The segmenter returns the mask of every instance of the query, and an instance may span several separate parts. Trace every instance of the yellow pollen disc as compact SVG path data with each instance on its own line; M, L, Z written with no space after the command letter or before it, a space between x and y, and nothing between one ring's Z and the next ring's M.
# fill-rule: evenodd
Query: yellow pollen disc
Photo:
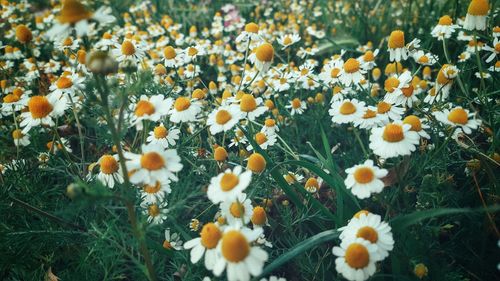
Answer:
M220 183L221 189L226 192L230 191L238 185L239 181L239 180L238 176L233 173L225 173L222 177Z
M137 104L135 110L135 115L139 117L141 117L145 115L151 115L155 112L155 108L153 104L150 102L146 100L140 100Z
M73 41L71 37L67 37L63 42L63 44L62 42L63 46L71 46L73 43Z
M66 76L62 76L57 80L56 84L57 88L61 89L65 89L70 88L73 84L72 80Z
M260 173L261 172L266 168L266 164L267 164L265 159L261 154L257 153L253 153L249 158L248 160L247 167L250 170L256 173Z
M296 98L292 100L292 107L295 109L297 109L301 107L301 103L300 99Z
M383 139L388 142L398 142L404 139L404 135L402 126L397 124L389 124L385 126L383 133Z
M484 16L488 14L489 8L489 1L487 0L472 0L468 8L468 9L467 13L471 15L478 16Z
M232 116L227 110L222 109L218 111L215 117L215 120L217 124L222 125L226 124L227 122L231 120Z
M160 209L158 205L157 204L153 204L148 207L148 213L151 217L155 217L159 215L160 213Z
M292 40L290 36L286 36L283 40L283 44L286 45L290 45L292 42Z
M425 55L421 56L418 60L418 62L424 64L429 63L429 58Z
M258 33L259 29L259 26L256 24L252 22L251 22L247 24L246 23L245 30L246 32L251 33Z
M105 155L101 157L100 162L100 171L105 174L112 174L118 171L118 163L114 157L110 155Z
M32 37L32 33L30 30L27 26L20 24L22 25L18 25L15 30L15 34L18 41L22 43L26 43L32 40L33 36Z
M17 129L13 131L12 134L13 139L20 139L25 135L23 135L21 130L19 129Z
M214 160L219 161L225 161L227 159L228 155L228 154L224 147L218 146L214 151Z
M218 227L213 223L208 223L204 225L200 234L201 238L201 243L204 247L208 249L212 249L216 247L218 243L222 236L222 234Z
M333 78L337 78L340 72L340 69L338 68L333 68L330 73L332 79Z
M364 119L368 119L376 117L377 113L378 112L369 109L368 108L362 117Z
M353 58L350 58L344 63L343 68L346 73L354 73L360 70L360 64L358 60Z
M188 51L188 55L190 56L194 56L198 54L198 50L197 49L193 47L189 47Z
M240 101L240 107L241 111L246 112L250 112L256 109L257 106L255 98L250 94L243 94Z
M319 188L319 183L317 179L312 177L308 179L305 184L305 187L312 187Z
M112 39L112 34L108 33L110 32L105 32L102 37L104 39L109 39L107 40Z
M165 161L161 155L159 153L155 152L149 152L142 155L140 161L141 166L145 169L152 171L158 170L164 167L165 165Z
M405 97L410 97L412 96L414 91L414 87L411 85L407 86L409 87L403 88L402 87L402 92Z
M408 115L410 116L405 117L403 121L404 124L408 124L411 125L411 131L415 131L417 132L422 130L422 125L420 120L417 116L413 115Z
M176 53L175 49L171 46L167 46L164 50L163 53L166 59L172 59L176 57Z
M134 54L135 54L135 47L131 41L126 40L126 41L123 42L121 46L121 50L122 54L127 55L125 56L130 56Z
M250 246L247 240L243 234L235 230L231 230L224 234L222 238L222 244L221 251L224 258L231 262L236 263L242 261L249 255L250 251Z
M389 77L389 78L385 80L384 84L384 88L387 92L391 93L399 86L400 82L396 77Z
M375 177L374 173L372 169L367 167L360 167L356 169L353 175L354 179L359 183L364 184L371 182L374 178Z
M245 211L244 207L241 203L237 202L233 202L230 207L230 211L231 215L232 215L237 218L241 218Z
M57 19L62 23L66 23L73 24L85 19L89 19L92 15L89 11L87 11L84 5L77 0L66 0L63 2L63 6Z
M352 102L346 101L340 107L339 112L343 115L349 115L355 113L357 109L356 108Z
M375 58L373 53L372 51L368 51L364 54L363 59L364 61L369 62L374 61Z
M400 30L396 30L392 32L391 33L388 42L388 47L392 49L401 48L402 48L406 45L405 44L404 32Z
M168 129L163 126L159 126L155 127L153 132L156 139L162 139L168 136Z
M500 52L500 43L497 43L494 48L496 52Z
M256 53L256 57L259 61L264 62L270 62L273 60L274 54L274 49L272 45L268 43L264 43L257 48Z
M6 103L11 103L16 102L20 100L20 97L14 94L9 94L3 97L3 102Z
M377 113L382 114L386 113L386 112L390 111L391 107L392 107L391 104L382 101L377 104Z
M368 264L370 259L368 249L367 251L366 247L361 244L357 243L353 243L346 249L345 256L345 260L348 265L352 268L358 269L366 267Z
M468 115L466 111L464 109L460 108L456 108L452 110L451 110L447 117L448 120L454 123L465 125L468 121Z
M53 107L45 96L34 96L32 97L31 97L28 103L28 107L30 114L31 112L32 117L36 119L45 117L51 113L53 109Z
M358 230L356 235L358 238L362 238L372 243L376 243L378 240L378 234L374 228L368 226L364 226Z
M175 102L174 104L174 108L178 111L182 111L186 110L190 107L191 103L189 99L185 97L178 97Z
M452 24L452 22L453 22L451 17L447 15L443 15L445 16L442 16L439 20L438 24L440 25L444 25L448 26Z
M265 126L268 127L274 127L276 123L274 119L266 119L265 122Z
M163 242L163 248L168 249L172 249L172 246L170 242L166 240Z
M256 225L263 225L266 223L267 217L266 213L263 207L259 206L258 206L253 209L253 213L251 219L252 223Z
M145 185L143 188L144 192L148 193L149 194L154 194L158 193L161 188L161 186L160 182L157 181L155 185Z
M266 142L267 140L267 138L265 134L261 132L260 132L255 135L255 141L260 145Z

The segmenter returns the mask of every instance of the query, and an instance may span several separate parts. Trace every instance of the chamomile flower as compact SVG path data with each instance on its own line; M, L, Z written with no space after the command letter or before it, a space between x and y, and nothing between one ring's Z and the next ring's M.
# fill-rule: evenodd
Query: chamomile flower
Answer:
M272 63L274 56L274 49L272 45L268 43L264 43L257 47L257 48L255 52L255 67L258 69L261 74L266 74L269 69Z
M165 202L161 203L145 203L141 204L141 206L144 210L143 211L144 214L148 216L147 219L148 223L150 223L156 225L163 223L166 220L168 212L169 212L167 208L167 204L168 203Z
M461 107L456 107L451 110L447 109L443 109L443 111L438 111L434 112L434 116L435 116L437 120L444 124L457 128L457 131L462 131L466 134L471 134L473 130L477 129L481 123L481 121L474 118L475 113L470 113L468 109L464 109Z
M454 33L457 28L458 30L459 26L454 24L453 25L453 21L451 17L447 15L443 15L439 20L438 23L433 29L431 32L431 35L439 40L447 39L451 37L452 33Z
M419 51L413 52L412 56L416 63L426 66L434 65L437 61L437 56L436 56L429 52L427 53L421 50L417 50Z
M236 39L236 43L242 42L246 42L250 40L253 41L261 41L262 39L260 35L259 34L259 26L255 23L251 22L247 24L246 23L244 30L238 35Z
M230 200L226 200L221 203L220 207L221 211L221 215L227 220L228 224L233 226L238 225L243 226L250 222L253 212L253 208L251 204L251 200L247 198L246 193L239 193L236 199Z
M66 75L62 75L51 85L49 89L53 94L57 95L61 95L65 94L69 95L69 97L75 101L75 95L77 91L83 90L83 83L85 79L84 77L79 77L78 74L73 73Z
M268 260L268 254L258 246L252 246L251 243L258 239L263 230L258 229L252 230L245 228L240 228L229 227L225 229L218 247L220 254L214 266L213 271L214 275L219 277L225 269L226 271L228 281L246 281L250 280L250 276L257 276L261 274L264 263Z
M217 176L212 178L209 186L207 191L207 195L210 200L215 204L226 201L236 199L238 195L244 191L247 188L251 181L251 175L252 175L250 171L244 171L243 173L243 168L241 166L237 166L232 170L228 169L222 173Z
M183 54L179 52L181 52L181 50L177 50L171 46L166 46L163 51L164 61L165 66L168 67L177 67L183 64L184 60L183 58Z
M157 183L157 181L163 183L169 181L167 180L177 181L178 179L174 173L179 172L183 166L180 162L180 158L175 149L171 149L165 150L161 145L155 144L147 144L149 145L142 144L142 154L137 154L129 152L125 152L125 157L128 159L126 163L128 171L131 171L130 181L134 184L148 184L152 185Z
M203 227L200 233L200 237L195 238L184 243L184 248L190 251L190 259L191 263L195 264L205 255L204 264L206 269L212 270L216 262L217 258L219 254L217 247L222 237L222 230L217 224L213 223L206 223Z
M291 34L282 35L277 39L278 43L283 46L282 49L283 50L292 45L296 43L301 39L299 35L296 33Z
M497 36L493 41L493 47L488 46L484 46L482 50L487 51L491 53L486 59L486 63L489 63L499 55L500 55L500 40Z
M168 181L162 182L157 181L156 183L152 185L146 184L143 185L141 191L141 196L142 202L147 204L154 203L160 203L165 201L165 198L167 194L171 193L170 182L170 180L166 180Z
M292 116L296 114L299 115L300 115L307 109L307 105L305 101L302 101L298 98L294 98L296 99L291 100L289 105L288 105L285 107L291 110L291 114Z
M180 240L180 236L176 233L171 233L170 229L168 227L165 231L165 239L163 243L163 248L167 249L168 250L172 249L177 250L181 250L182 248L182 243L184 243Z
M187 122L192 122L198 120L197 115L201 112L201 108L199 102L195 100L191 100L187 97L181 96L175 100L173 108L170 112L170 121L174 123Z
M97 174L97 179L104 185L110 188L113 188L116 182L121 185L124 181L124 179L122 175L122 171L118 162L118 155L112 155L106 154L102 156L97 162L99 163L100 171L98 175Z
M394 30L396 31L392 31L389 37L388 42L388 48L390 56L390 62L394 61L399 62L408 58L408 51L405 45L405 35L403 31L399 30Z
M363 164L355 166L345 170L348 175L344 182L347 189L350 189L353 194L360 199L368 198L374 193L379 193L384 189L384 184L381 179L387 175L388 171L375 166L372 160L366 160Z
M486 25L487 17L489 10L489 0L472 0L469 5L468 8L464 23L464 28L468 30L486 30Z
M343 65L342 69L341 70L338 74L339 80L344 86L351 86L352 84L356 85L360 83L364 78L364 74L367 72L362 67L362 65L360 61L354 58L349 58Z
M240 99L239 102L240 111L242 112L242 118L247 118L251 121L253 121L258 117L265 113L267 111L267 107L261 105L263 102L262 98L255 98L253 95L249 94L243 94Z
M394 243L393 236L391 232L391 228L388 223L382 221L380 216L375 214L369 213L368 214L362 213L357 217L353 217L346 227L344 229L340 235L340 239L345 240L353 240L357 238L361 238L377 246L377 254L382 259L386 258L391 250L393 249Z
M386 115L380 114L377 111L377 107L369 106L364 109L365 110L363 115L359 118L354 121L354 126L358 127L362 129L370 129L375 127L379 127L387 123L388 123L388 118Z
M221 106L210 113L207 118L207 125L210 126L210 134L214 135L223 131L226 132L230 130L238 123L242 116L241 112L237 105L225 105Z
M158 121L169 113L171 106L172 108L173 100L170 98L165 98L163 95L160 94L149 97L145 95L141 95L140 100L136 104L132 104L130 108L134 111L130 114L131 122L131 126L135 125L138 130L142 130L143 126L143 121L146 120L154 121L154 122Z
M383 115L390 119L394 121L397 120L401 120L403 115L405 111L405 109L400 107L396 105L391 105L391 104L384 101L380 101L377 105L377 114Z
M143 48L143 46L136 41L127 39L125 39L121 44L117 44L115 49L111 50L113 55L118 62L122 62L127 60L136 63L140 62L145 55Z
M180 130L176 128L173 127L168 129L161 122L161 124L157 126L152 130L154 131L149 132L149 135L146 140L148 143L157 144L161 145L163 148L167 148L170 146L175 146L176 142L179 138Z
M354 281L362 281L366 280L374 274L376 270L376 266L375 263L381 259L378 253L377 246L362 238L357 238L353 239L348 239L342 240L340 247L334 247L332 252L337 257L335 261L336 271L344 276L347 280Z
M420 140L420 135L416 132L410 130L412 126L408 124L404 124L400 121L396 121L379 128L373 128L371 131L369 148L372 149L375 154L383 158L389 158L406 155L410 155L415 150Z
M263 132L259 132L255 134L254 139L261 149L266 150L269 146L273 146L276 142L277 141L276 136L278 135L274 134L268 134ZM247 150L250 151L254 150L254 148L251 143L247 146Z
M431 127L425 123L423 122L427 120L422 120L418 117L414 115L408 115L410 116L406 116L403 120L403 123L411 125L411 129L409 130L417 132L422 138L430 139L430 135L423 129L428 129Z
M261 132L265 133L267 135L271 135L275 134L279 131L279 127L276 125L276 121L273 119L269 118L265 120L264 125L261 129Z
M255 229L256 228L262 227L265 225L269 226L268 220L266 212L264 208L260 206L255 206L252 212L251 221Z
M12 133L13 140L15 145L19 147L20 146L27 146L31 143L29 139L29 135L27 134L23 134L21 130L19 129L15 129Z
M21 120L20 126L24 128L22 132L25 134L33 127L43 125L54 126L55 124L53 119L62 116L64 112L69 106L69 104L65 96L54 95L53 94L46 96L39 95L31 97L28 102L28 111L21 114L22 122Z
M13 113L21 110L25 108L28 104L29 98L27 93L23 93L23 91L22 90L16 91L16 88L12 93L5 95L2 99L3 103L2 104L1 113L6 116L12 115Z
M331 108L329 111L329 115L332 116L332 122L336 124L343 124L353 122L357 120L363 116L365 103L361 102L356 99L344 99L346 100L335 101L331 104Z
M394 75L387 78L384 83L384 87L386 94L384 97L384 101L393 104L401 104L401 97L403 94L403 88L408 88L412 79L411 73L409 71L405 71L399 75Z

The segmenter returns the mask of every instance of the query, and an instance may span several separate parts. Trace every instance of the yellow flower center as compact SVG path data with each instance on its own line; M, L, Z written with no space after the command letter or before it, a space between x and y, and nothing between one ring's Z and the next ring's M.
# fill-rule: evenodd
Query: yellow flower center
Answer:
M224 258L231 262L236 263L242 261L249 255L250 251L250 246L247 240L243 234L235 230L231 230L224 234L222 238L222 244L221 251Z
M404 124L408 124L411 125L411 131L415 131L417 132L422 130L422 125L420 120L417 116L413 115L408 115L410 116L405 117L403 121Z
M358 60L353 58L350 58L344 63L343 68L346 73L353 73L359 71L360 67L360 64Z
M9 94L3 97L3 102L6 103L11 103L16 102L20 100L20 97L14 94Z
M391 104L382 101L377 104L377 113L382 114L386 113L386 112L390 111L391 107L392 107Z
M348 265L352 268L358 269L366 267L368 264L370 259L368 249L367 251L366 247L361 244L357 243L352 243L347 249L345 253L345 260Z
M283 40L283 44L286 45L290 45L292 42L292 40L290 36L286 36Z
M17 129L13 131L12 134L13 139L17 140L22 138L25 135L23 135L21 130L19 129Z
M47 116L52 112L53 108L53 107L45 96L34 96L32 97L31 97L28 103L28 108L33 118L37 119L39 118L43 118Z
M160 213L160 209L158 205L157 204L153 204L149 206L148 207L148 213L151 217L155 217L159 215Z
M190 107L191 103L189 99L185 97L178 97L175 102L174 104L174 108L178 111L182 111L186 110Z
M225 173L222 177L220 183L221 189L226 192L230 191L238 185L239 181L239 180L238 176L233 173L229 172L231 173Z
M163 52L166 59L172 59L176 57L176 53L175 49L171 46L167 46L164 50Z
M387 92L391 93L399 86L400 82L397 78L393 76L394 77L389 77L389 78L385 80L384 84L384 88Z
M259 206L258 206L253 209L253 213L251 219L252 223L256 225L263 225L266 223L267 217L266 213L263 207Z
M406 45L405 44L404 32L400 30L396 30L391 32L388 42L388 47L392 49L401 48L402 48Z
M300 99L296 98L292 100L292 107L295 109L297 109L301 107L301 103Z
M225 161L227 159L228 155L228 154L224 147L218 146L214 151L214 160L219 161Z
M250 170L256 173L260 173L261 172L266 168L266 164L267 164L265 159L261 154L257 153L253 153L249 158L248 160L247 167Z
M404 139L404 135L402 126L397 124L389 124L385 126L383 133L383 139L388 142L398 142Z
M266 119L265 122L265 126L268 127L274 127L276 123L274 119Z
M340 69L338 68L333 68L330 73L332 79L333 78L337 78L340 72Z
M247 24L246 23L245 30L246 32L251 33L258 33L259 29L259 26L255 23L251 22Z
M71 37L67 37L62 43L62 45L67 47L72 45L73 43L73 41Z
M500 52L500 43L497 43L494 48L495 48L496 53L497 52Z
M259 61L264 62L271 62L274 56L274 49L272 45L268 43L264 43L257 48L256 53L256 57Z
M231 215L232 215L237 218L241 218L243 213L245 212L245 208L244 207L241 203L237 202L233 202L230 207L230 211Z
M368 119L376 117L377 113L378 112L369 109L368 108L362 117L364 119Z
M123 55L130 56L134 54L135 54L135 48L134 44L130 41L129 40L125 40L122 44L121 47L121 51Z
M378 234L374 228L368 226L364 226L358 230L356 235L358 238L362 238L372 243L376 243L378 240Z
M451 120L451 122L464 125L467 124L468 120L468 115L466 111L464 109L460 108L456 108L452 110L451 110L447 117L450 122Z
M168 129L163 126L159 126L155 127L153 132L156 139L162 139L168 136Z
M172 245L171 244L169 241L165 240L163 243L163 248L168 249L166 250L171 249L172 249Z
M144 191L145 192L149 194L154 194L158 193L161 188L161 185L159 181L157 181L155 185L144 185L143 189Z
M114 157L110 155L104 155L105 156L102 156L99 165L100 163L100 171L105 174L112 174L118 171L118 163Z
M241 111L246 112L250 112L256 109L257 106L255 98L250 94L243 94L240 101L240 107Z
M442 16L439 20L438 24L440 25L444 25L448 26L452 24L452 18L450 16L446 15L445 15L443 16Z
M261 132L260 132L255 135L255 141L260 145L266 142L267 140L267 138L265 134Z
M66 0L63 2L63 6L57 19L62 23L66 23L73 24L78 22L82 20L89 19L92 15L92 13L86 10L85 6L76 0Z
M375 58L374 55L372 51L367 51L364 55L363 57L364 61L369 62L374 61Z
M164 167L165 165L165 161L161 155L159 153L155 152L149 152L142 155L140 161L141 166L145 169L152 171L158 170Z
M484 16L488 14L489 8L489 1L487 0L472 0L468 8L468 9L467 13L471 15L478 16Z
M424 64L429 63L429 59L426 55L422 55L418 60L419 63Z
M62 76L57 80L56 85L58 89L65 89L70 88L73 84L72 80L66 76Z
M345 101L340 107L339 112L343 115L349 115L355 113L357 109L356 108L354 104L348 101Z
M26 43L30 41L33 38L32 33L29 28L22 24L16 27L15 34L18 41L22 43Z
M153 104L150 102L146 100L140 100L137 104L135 110L135 115L139 117L141 117L145 115L151 115L155 112L155 108Z
M193 47L189 47L188 50L188 55L190 56L194 56L198 54L198 50L197 49Z
M201 236L201 243L204 247L208 249L212 249L216 247L218 243L222 236L222 234L218 227L213 223L208 223L203 226L200 236Z
M410 97L412 96L414 91L414 87L411 85L407 86L409 87L403 88L402 87L402 92L405 97Z
M364 184L371 182L374 178L375 176L372 169L367 167L361 167L356 169L353 175L355 180L359 183Z
M222 109L218 111L215 117L215 120L217 124L222 125L226 124L227 122L231 120L232 116L227 110Z

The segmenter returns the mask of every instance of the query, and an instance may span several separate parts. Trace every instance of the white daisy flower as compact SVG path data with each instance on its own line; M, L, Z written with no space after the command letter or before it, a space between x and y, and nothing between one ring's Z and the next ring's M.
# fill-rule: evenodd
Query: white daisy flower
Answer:
M464 23L464 28L468 30L486 30L486 25L487 17L489 10L489 0L472 0L469 5Z
M223 131L226 132L230 130L238 123L242 116L241 112L237 105L224 105L219 107L210 113L207 118L207 125L210 126L210 131L212 135L214 135Z
M389 120L387 116L382 114L378 114L377 111L377 107L369 106L364 109L365 110L363 115L359 118L355 120L354 121L354 126L358 127L362 129L370 129L375 127L379 127L389 122Z
M180 240L180 236L176 233L171 233L170 229L168 227L165 231L165 240L163 243L163 248L167 249L168 250L172 249L177 250L181 250L182 248L182 243L184 243Z
M377 246L362 238L358 238L354 239L346 239L341 242L340 247L334 247L332 251L337 258L335 261L336 267L336 271L344 276L347 280L354 281L363 281L368 279L375 273L376 269L375 263L381 259L379 255Z
M403 123L411 125L411 129L409 130L417 132L422 138L430 139L430 135L423 129L428 129L431 127L422 121L426 121L427 120L422 120L416 116L414 115L408 115L410 116L406 116L403 120Z
M339 81L345 86L351 86L352 84L356 85L360 83L364 79L364 75L367 71L363 69L361 62L354 58L349 58L343 65L342 69L341 70L338 75L339 77Z
M199 101L191 100L187 97L180 96L175 100L173 108L170 112L170 121L174 123L187 122L193 122L198 120L197 116L201 111L201 107Z
M180 130L176 128L173 127L168 129L162 124L164 123L160 123L160 125L155 127L153 131L149 132L149 136L146 138L147 143L158 144L162 146L163 148L167 148L170 146L175 146L176 142L179 138Z
M387 78L384 83L384 87L386 94L384 97L384 101L393 104L401 104L402 102L400 97L403 93L402 89L409 87L412 79L411 73L408 70L399 75L394 75Z
M346 100L335 101L331 104L331 108L329 111L329 115L332 116L332 122L336 124L343 124L353 122L357 120L363 116L365 110L364 109L365 103L361 102L356 99L344 99Z
M298 98L294 98L296 99L291 100L289 105L288 105L285 107L291 110L291 114L292 116L296 114L299 115L300 115L307 109L307 105L305 101L302 101Z
M12 132L12 135L15 146L19 147L20 146L27 146L31 143L29 139L29 135L27 134L23 134L21 130L19 129L17 129Z
M473 130L477 129L480 125L481 121L474 118L475 114L471 113L466 109L461 108L463 107L458 106L451 110L447 109L443 109L443 111L437 111L433 113L436 119L442 123L449 126L456 127L458 131L462 131L466 134L471 134Z
M171 193L170 182L170 180L166 180L168 181L162 182L157 181L155 185L150 185L146 184L142 186L141 193L141 199L143 204L159 203L164 202L167 194Z
M453 25L453 21L451 17L447 15L444 15L439 19L438 23L433 29L431 32L431 35L439 40L443 40L445 38L447 39L451 37L452 33L454 33L457 28L458 30L459 26L454 24Z
M120 46L118 43L112 51L112 54L118 62L121 62L127 60L137 63L141 61L145 55L145 53L142 44L140 44L134 40L125 39Z
M409 155L416 150L416 146L419 144L420 136L417 132L411 130L411 125L402 123L401 121L396 121L379 128L373 128L371 131L369 148L372 149L375 154L383 158L390 158L405 155Z
M118 155L109 155L107 154L100 157L98 161L100 167L100 171L98 175L97 174L97 179L104 185L110 188L113 188L115 184L115 180L119 184L121 184L125 181L122 175L122 171L118 161Z
M217 247L222 237L222 231L217 224L213 223L206 223L203 227L200 233L200 237L198 237L188 241L184 244L184 248L188 250L191 249L190 254L190 261L194 264L198 262L204 255L205 257L204 262L205 268L209 270L213 270L215 264L218 256L220 254Z
M238 195L242 193L246 189L250 183L252 174L251 171L244 171L243 173L243 168L240 166L236 166L232 171L229 169L215 177L211 178L210 184L207 191L207 195L210 200L215 204L226 201L236 199Z
M397 120L401 120L403 115L405 111L405 109L401 107L395 105L391 105L391 104L384 101L380 101L377 105L377 114L383 115L390 119L394 121Z
M388 48L390 56L390 61L392 62L394 61L399 62L408 58L408 50L405 44L405 35L403 31L399 30L394 30L396 31L392 31L389 37L388 42Z
M255 134L254 139L261 149L266 150L269 146L273 146L276 143L277 139L277 135L275 134L269 134L269 135L263 132L259 132ZM250 151L254 150L254 149L251 143L247 146L247 150Z
M228 224L234 226L236 225L243 226L249 223L252 217L253 212L253 208L251 204L251 200L247 197L245 193L240 193L235 199L231 200L226 200L222 202L220 206L221 214L227 221Z
M281 35L277 40L279 44L283 46L282 49L283 50L292 45L298 42L302 38L296 33L292 33L294 34Z
M384 189L384 184L381 179L387 175L388 171L375 166L372 160L366 160L363 164L352 167L345 170L347 177L344 182L347 189L351 189L351 191L354 195L360 199L368 198L374 193L379 193Z
M149 203L151 204L145 203L141 204L141 207L144 208L143 213L148 216L147 219L148 223L150 223L156 225L163 223L166 220L168 212L169 212L167 208L167 204L168 203L165 202L161 203Z
M28 111L21 114L22 122L21 120L20 126L25 128L21 131L25 134L33 127L42 125L53 126L55 125L53 118L56 118L62 116L64 112L69 106L68 101L65 96L51 94L46 96L39 95L30 97L28 104Z
M136 103L130 105L130 109L134 111L130 115L131 122L131 126L136 126L137 130L142 130L143 126L143 120L149 120L155 122L160 120L160 119L168 114L173 103L173 100L170 98L165 99L163 95L160 94L149 97L145 95L141 95L140 100Z
M258 117L265 113L268 109L266 106L261 105L263 102L262 98L255 98L253 95L249 94L243 94L240 99L239 102L240 111L242 112L242 118L247 118L251 121L253 121Z

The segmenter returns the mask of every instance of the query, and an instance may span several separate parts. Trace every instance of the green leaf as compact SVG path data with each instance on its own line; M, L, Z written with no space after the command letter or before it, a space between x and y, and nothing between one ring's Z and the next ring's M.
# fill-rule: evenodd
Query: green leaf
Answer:
M336 230L328 230L319 233L303 241L292 248L287 250L286 252L277 258L271 263L264 268L262 273L257 279L266 276L272 272L276 269L297 256L310 249L322 243L335 239L339 236L339 232Z
M499 212L500 208L499 204L491 207L485 208L478 208L474 209L470 208L446 208L434 209L416 212L409 214L397 216L390 221L390 224L394 232L399 232L410 226L420 222L424 220L440 216L462 214L480 212Z

